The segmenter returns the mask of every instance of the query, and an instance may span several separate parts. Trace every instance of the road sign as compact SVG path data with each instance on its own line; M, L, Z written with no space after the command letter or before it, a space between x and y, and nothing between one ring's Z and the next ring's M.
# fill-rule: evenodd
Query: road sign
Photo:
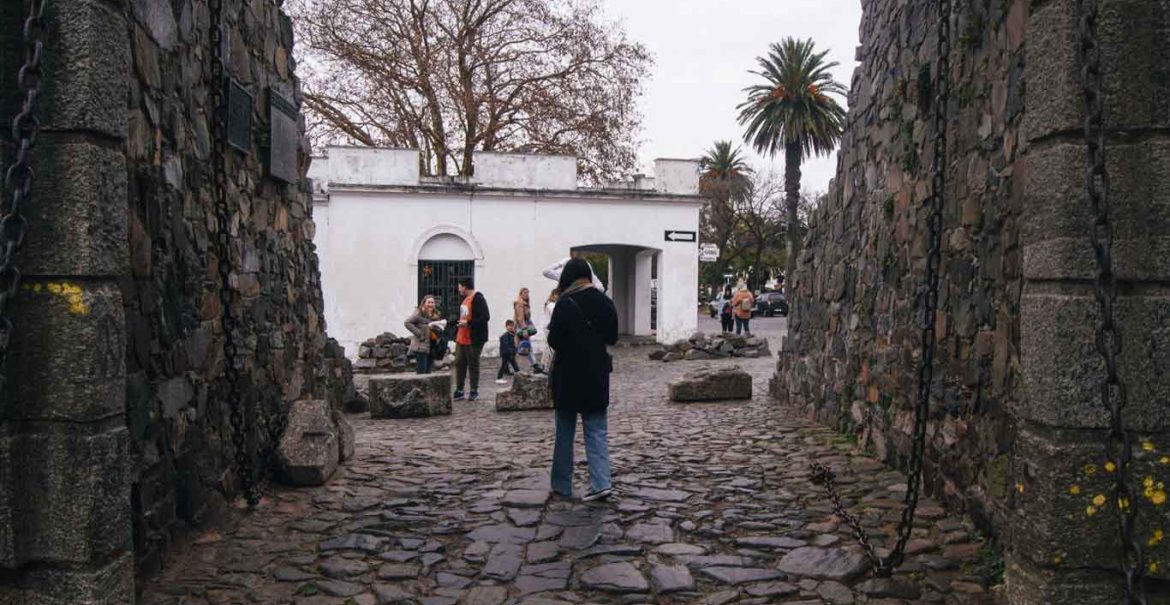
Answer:
M666 230L665 233L665 241L672 242L697 242L696 232L694 231Z
M719 256L719 250L717 245L713 244L702 244L699 248L699 262L714 262L718 260Z

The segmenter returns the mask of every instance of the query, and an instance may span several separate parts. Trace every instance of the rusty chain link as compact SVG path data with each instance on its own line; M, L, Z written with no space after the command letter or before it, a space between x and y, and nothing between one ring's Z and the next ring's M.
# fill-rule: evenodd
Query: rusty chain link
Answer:
M1123 412L1127 402L1127 389L1118 372L1118 359L1122 350L1122 335L1114 314L1117 295L1117 277L1114 272L1111 252L1113 235L1110 220L1110 182L1106 159L1106 129L1104 123L1104 92L1100 45L1097 31L1098 5L1097 0L1078 0L1079 48L1085 116L1083 129L1086 148L1085 187L1091 206L1093 222L1088 231L1097 267L1094 292L1102 314L1096 331L1095 346L1104 363L1105 374L1100 384L1101 405L1110 414L1110 429L1107 446L1107 459L1117 460L1114 476L1115 486L1115 500L1121 544L1119 567L1126 579L1126 605L1146 605L1146 598L1143 578L1145 570L1143 549L1134 536L1137 502L1128 477L1133 455L1133 437L1124 425Z
M0 393L2 393L7 379L7 354L14 325L8 313L8 306L19 290L22 275L16 264L16 256L23 244L27 229L27 222L21 213L22 206L30 197L34 176L30 155L39 134L40 124L36 111L42 77L41 64L44 48L44 0L30 0L22 31L24 51L24 62L18 73L18 89L24 96L20 110L13 119L11 132L16 155L4 175L4 199L8 202L0 219Z
M259 487L252 465L252 451L249 445L251 428L250 417L246 417L244 407L246 403L240 372L236 365L239 358L235 335L238 325L233 312L233 288L231 284L231 226L232 216L228 198L226 127L223 118L225 111L223 93L225 86L223 44L222 0L209 0L210 15L209 38L211 49L211 74L210 101L215 137L212 153L215 185L213 189L217 211L218 231L216 235L218 265L221 281L219 294L224 335L225 376L227 381L236 471L249 507L253 507L260 501Z
M922 319L921 342L922 351L917 368L918 377L911 453L908 461L907 484L895 545L885 557L878 555L859 519L845 508L836 489L834 472L824 465L813 463L809 480L824 487L837 515L849 525L877 577L889 577L904 560L906 546L910 538L921 487L921 475L934 364L941 246L943 196L945 181L947 137L947 106L949 95L951 0L940 0L937 52L932 173L932 191L928 201L928 252L923 294L921 300Z

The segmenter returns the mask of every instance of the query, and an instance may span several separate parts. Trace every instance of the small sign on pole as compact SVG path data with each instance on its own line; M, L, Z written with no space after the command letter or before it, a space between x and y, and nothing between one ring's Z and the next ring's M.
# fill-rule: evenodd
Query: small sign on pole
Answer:
M700 244L698 253L700 262L714 262L718 260L719 256L719 250L717 245L713 244Z

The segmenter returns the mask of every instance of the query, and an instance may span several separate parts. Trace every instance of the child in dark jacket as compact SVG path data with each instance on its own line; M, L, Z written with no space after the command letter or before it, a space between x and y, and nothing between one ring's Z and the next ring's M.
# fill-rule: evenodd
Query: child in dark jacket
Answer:
M500 356L501 362L496 381L499 384L506 384L504 374L519 373L519 367L516 360L517 348L515 339L516 335L516 325L514 320L510 319L505 323L506 331L501 336L499 340L500 346ZM510 365L512 371L508 371Z

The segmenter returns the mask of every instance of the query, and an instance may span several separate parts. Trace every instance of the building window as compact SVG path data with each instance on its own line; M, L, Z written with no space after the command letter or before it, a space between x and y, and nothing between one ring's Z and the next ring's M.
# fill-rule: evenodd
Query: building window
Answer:
M420 260L418 266L418 291L420 300L427 295L435 296L437 309L443 319L451 319L458 311L459 300L458 285L458 280L465 277L474 278L474 260L456 261Z

